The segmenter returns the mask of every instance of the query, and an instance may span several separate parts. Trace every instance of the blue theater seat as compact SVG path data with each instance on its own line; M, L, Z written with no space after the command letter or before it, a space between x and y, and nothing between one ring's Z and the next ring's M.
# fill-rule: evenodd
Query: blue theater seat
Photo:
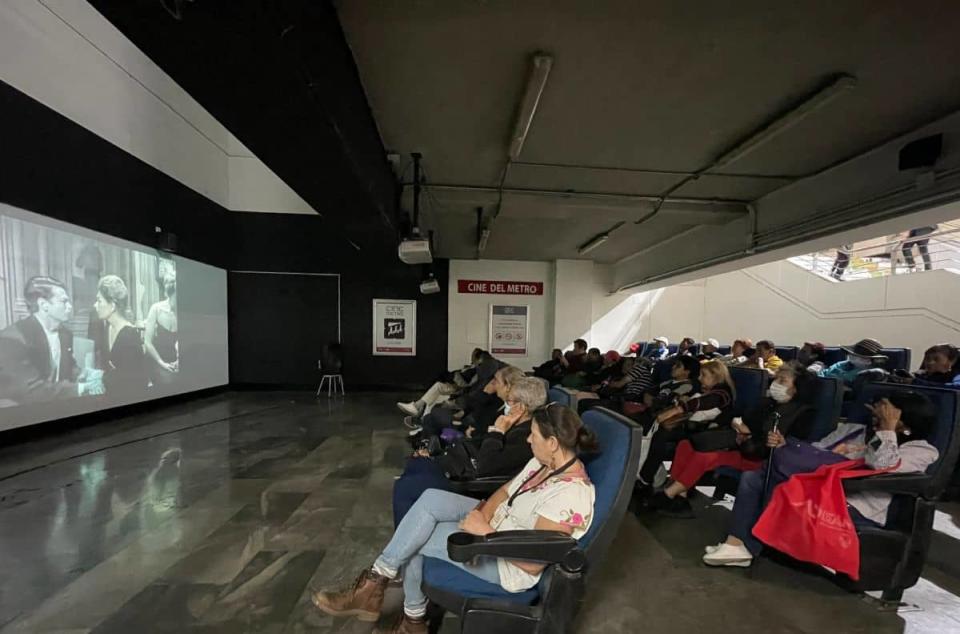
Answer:
M840 416L843 402L843 384L841 380L836 378L817 378L814 396L812 403L816 410L816 414L810 436L807 440L814 442L823 438L836 429L837 423Z
M796 360L799 349L797 346L777 346L776 349L777 356L781 358L785 362Z
M897 369L910 370L911 366L912 349L908 348L883 348L881 353L888 357L884 367L888 370L892 371Z
M756 368L731 367L730 374L736 389L735 410L739 413L745 412L758 404L766 393L769 384L770 376L767 371Z
M425 557L423 589L432 602L431 622L436 625L444 610L460 615L461 632L492 634L548 634L569 632L582 600L589 574L603 558L618 529L629 501L640 459L641 428L628 418L602 408L594 408L583 414L583 420L596 434L601 447L599 453L582 457L596 492L593 522L588 532L579 540L552 531L513 531L481 537L458 533L449 538L448 551L454 561L466 561L476 556L509 556L550 564L535 588L519 593L509 593L498 585L485 582L446 562Z
M560 404L577 411L577 399L574 394L560 387L552 387L547 392L547 402L552 402Z

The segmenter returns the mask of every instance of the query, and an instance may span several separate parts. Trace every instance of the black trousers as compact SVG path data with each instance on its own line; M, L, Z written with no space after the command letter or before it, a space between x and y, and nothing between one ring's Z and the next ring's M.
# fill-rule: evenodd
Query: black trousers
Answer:
M669 430L661 428L656 431L651 439L651 443L648 455L640 470L640 477L646 484L652 484L662 462L672 459L680 441L688 437L686 430L681 426Z
M928 248L929 238L911 241L903 243L902 251L906 264L911 268L915 266L915 261L913 255L913 247L916 246L924 262L924 270L928 271L932 269L932 263Z
M850 256L846 253L838 251L836 257L831 273L832 277L838 280L842 278L843 274L850 263Z

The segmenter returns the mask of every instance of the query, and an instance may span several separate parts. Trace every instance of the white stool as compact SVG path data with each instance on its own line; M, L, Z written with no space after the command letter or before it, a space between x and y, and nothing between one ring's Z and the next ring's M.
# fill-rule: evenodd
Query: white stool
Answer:
M319 397L323 389L325 381L327 385L327 394L328 398L336 394L339 387L340 395L345 395L344 383L343 381L342 374L323 374L320 384L315 396Z

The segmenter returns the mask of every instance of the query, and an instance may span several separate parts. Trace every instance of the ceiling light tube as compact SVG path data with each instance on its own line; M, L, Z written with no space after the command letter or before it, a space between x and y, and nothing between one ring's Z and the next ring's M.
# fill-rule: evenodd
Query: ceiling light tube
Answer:
M610 237L608 233L602 233L595 236L587 242L578 247L578 255L585 255L598 247L607 241Z
M511 138L508 154L509 159L513 161L518 160L529 131L553 63L553 56L542 53L538 53L533 56L530 74L524 95L520 104L518 115Z

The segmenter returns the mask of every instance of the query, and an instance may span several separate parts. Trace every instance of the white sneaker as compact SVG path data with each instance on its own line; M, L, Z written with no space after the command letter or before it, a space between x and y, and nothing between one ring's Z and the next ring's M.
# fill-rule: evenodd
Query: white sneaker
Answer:
M408 432L408 436L411 437L415 436L421 432L422 431L422 427L418 426L414 426L416 427L412 427L410 431Z
M722 541L721 543L714 545L708 545L704 547L704 552L707 554L711 554L717 551L723 543Z
M714 551L704 555L702 559L705 564L711 566L724 566L747 567L751 565L753 557L745 546L735 546L725 543L719 545Z
M404 413L410 416L419 416L419 410L415 402L397 402L396 405L399 410Z

